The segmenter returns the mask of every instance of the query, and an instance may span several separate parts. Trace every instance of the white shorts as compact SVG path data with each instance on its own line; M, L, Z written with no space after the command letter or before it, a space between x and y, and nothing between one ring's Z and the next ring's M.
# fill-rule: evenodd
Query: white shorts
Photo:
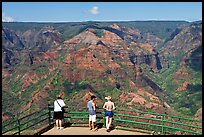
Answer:
M96 115L89 115L89 121L96 122Z

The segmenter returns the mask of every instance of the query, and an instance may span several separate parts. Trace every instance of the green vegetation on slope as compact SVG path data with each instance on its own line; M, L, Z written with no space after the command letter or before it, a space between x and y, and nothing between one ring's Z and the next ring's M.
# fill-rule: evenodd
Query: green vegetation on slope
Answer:
M42 23L26 22L3 22L3 26L7 27L13 30L18 30L23 32L31 28L35 30L39 30L43 27L48 26L52 26L59 31L64 39L69 39L78 34L90 26L94 26L99 28L102 27L106 27L114 23L126 27L134 28L135 29L139 29L142 33L146 33L148 32L159 37L159 38L164 39L168 37L175 29L181 25L188 24L188 22L184 21L126 21L122 22L118 21L120 22L76 22L56 23ZM98 32L99 36L101 36L100 32L99 34Z
M188 22L182 21L133 21L129 22L121 22L117 23L120 24L124 26L138 29L142 32L145 33L145 32L149 32L153 34L154 35L158 36L159 38L164 39L170 36L171 34L175 29L181 25L188 24Z
M16 104L15 111L22 106L25 106L30 100L32 96L32 92L40 90L44 91L45 86L49 80L50 84L48 90L49 98L44 99L52 103L52 102L61 91L65 91L65 96L64 100L71 101L72 97L76 95L86 89L90 86L92 90L99 98L104 99L105 96L109 95L113 96L117 99L115 101L119 104L121 103L117 100L122 93L129 92L133 90L129 85L127 78L131 78L133 74L128 72L128 65L123 65L119 62L117 62L122 69L114 73L113 70L107 70L116 81L115 85L110 82L107 77L109 75L101 75L101 78L94 78L94 74L99 74L95 70L94 72L85 70L76 69L74 65L71 68L71 73L75 74L81 71L89 75L93 75L92 78L82 79L75 81L74 77L66 78L61 74L54 75L59 71L57 70L51 73L48 73L48 67L53 64L46 64L42 59L42 62L36 65L30 66L15 66L16 72L12 74L8 81L9 89L11 89L3 94L8 93L6 97L10 100L16 99ZM153 81L159 85L159 87L163 89L170 98L167 102L182 114L187 115L193 116L197 109L201 107L202 99L202 73L201 69L202 61L200 62L194 61L195 58L200 58L202 55L202 45L199 49L193 52L189 60L186 60L188 74L192 74L192 78L190 82L187 87L186 91L176 92L176 91L185 80L183 79L179 80L178 83L175 80L173 75L179 68L179 63L181 58L183 57L185 53L181 53L178 57L174 58L170 57L166 57L170 65L170 69L163 69L158 73L153 73L150 71L145 71L145 74ZM95 27L96 32L95 32L98 37L101 37L103 34L100 28L105 28L118 33L119 32L106 26L116 23L122 26L138 29L143 33L150 33L159 37L164 40L168 41L173 39L176 34L179 33L179 30L174 30L179 26L183 24L188 24L187 22L161 21L136 21L134 22L101 22L103 23L96 22L74 23L7 23L3 23L3 25L13 30L21 31L23 32L31 28L36 30L40 30L45 26L52 26L59 31L64 39L69 39L75 36L89 27ZM30 85L22 94L22 99L20 103L19 99L14 95L20 91L23 84L19 78L14 83L14 78L17 77L17 73L26 74L30 70L34 72L39 76L40 80L36 83ZM62 62L65 58L67 53L73 51L63 51L55 61ZM108 64L103 59L104 57L99 54L95 53L93 54L104 64ZM76 45L74 51L77 51L80 47L89 46L88 44L86 45ZM26 112L34 109L34 106L31 106ZM13 104L4 100L3 104L4 106L6 103ZM139 104L135 103L135 108L139 108ZM2 110L6 110L5 106ZM124 105L123 107L128 107ZM123 71L125 72L118 72ZM73 83L71 82L76 81Z
M180 55L174 58L175 57L167 57L167 61L168 60L170 64L170 68L166 70L164 69L159 73L153 73L149 71L145 71L145 74L149 77L163 89L170 97L170 99L166 101L176 110L182 115L187 116L194 116L197 110L202 107L202 74L201 67L199 68L194 65L190 64L187 65L187 68L188 74L192 74L191 79L189 79L190 84L187 85L187 89L184 91L177 91L178 88L184 83L185 79L182 79L176 82L174 78L174 74L176 73L179 68L179 64L180 60L184 55L185 54L180 54ZM195 52L198 53L198 51L193 52L191 56L191 57L195 55ZM200 66L200 64L196 62L196 65ZM200 53L203 50L199 50Z

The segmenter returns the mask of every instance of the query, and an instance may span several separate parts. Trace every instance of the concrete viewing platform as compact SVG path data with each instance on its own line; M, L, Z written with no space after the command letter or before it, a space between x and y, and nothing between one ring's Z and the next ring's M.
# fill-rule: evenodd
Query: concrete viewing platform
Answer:
M148 134L137 132L127 131L114 129L109 132L107 132L105 128L101 128L97 130L99 131L93 131L88 128L90 127L67 127L63 129L59 130L60 129L56 129L56 127L53 127L53 128L46 132L41 135L146 135Z

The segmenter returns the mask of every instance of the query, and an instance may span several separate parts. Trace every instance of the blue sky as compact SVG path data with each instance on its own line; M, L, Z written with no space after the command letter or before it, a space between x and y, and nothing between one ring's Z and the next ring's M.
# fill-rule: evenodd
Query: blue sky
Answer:
M93 21L127 21L148 20L180 20L193 21L202 20L202 2L2 2L2 21L9 21L32 22L70 22Z

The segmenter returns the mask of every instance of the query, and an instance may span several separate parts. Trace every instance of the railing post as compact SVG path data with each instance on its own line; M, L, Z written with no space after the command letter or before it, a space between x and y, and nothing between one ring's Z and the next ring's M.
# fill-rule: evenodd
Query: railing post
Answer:
M21 131L20 130L20 122L19 117L19 113L17 111L17 122L18 132L19 136Z
M49 127L51 124L51 113L50 108L50 104L48 104L48 112L49 120L48 118L49 122Z
M162 135L166 134L165 133L164 126L164 115L162 115Z

